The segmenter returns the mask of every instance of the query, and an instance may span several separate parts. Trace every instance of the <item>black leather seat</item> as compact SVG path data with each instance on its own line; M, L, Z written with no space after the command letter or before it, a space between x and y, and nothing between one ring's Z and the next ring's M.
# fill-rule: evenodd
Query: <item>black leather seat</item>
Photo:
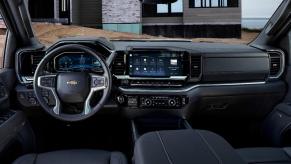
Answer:
M65 150L63 151L59 151L51 152L40 154L31 154L25 155L19 158L15 161L14 160L14 164L127 164L127 161L125 157L122 153L118 152L110 152L98 150Z
M247 163L252 164L291 164L291 148L246 148L242 149L238 149L237 151L240 155Z

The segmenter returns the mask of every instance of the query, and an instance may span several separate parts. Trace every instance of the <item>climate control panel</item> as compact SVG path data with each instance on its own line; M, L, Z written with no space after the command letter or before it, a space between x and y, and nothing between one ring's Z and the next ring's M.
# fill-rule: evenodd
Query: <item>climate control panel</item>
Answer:
M121 95L116 97L116 99L119 104L126 107L139 108L151 108L156 109L154 108L163 109L172 109L170 108L177 109L181 108L184 106L188 103L188 98L185 96L150 96L130 95Z

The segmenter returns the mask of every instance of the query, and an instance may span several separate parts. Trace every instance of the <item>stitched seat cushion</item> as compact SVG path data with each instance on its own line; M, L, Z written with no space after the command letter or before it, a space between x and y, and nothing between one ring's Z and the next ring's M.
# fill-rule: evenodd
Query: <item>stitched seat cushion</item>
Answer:
M31 154L25 155L17 159L14 163L15 164L124 164L128 163L125 157L122 153L118 152L110 152L99 150L62 150L64 151L59 151L51 152L40 154Z
M135 146L134 157L135 164L194 164L241 164L245 163L236 151L221 137L212 132L200 130L179 130L175 131L167 131L153 132L146 134L140 138L137 142Z

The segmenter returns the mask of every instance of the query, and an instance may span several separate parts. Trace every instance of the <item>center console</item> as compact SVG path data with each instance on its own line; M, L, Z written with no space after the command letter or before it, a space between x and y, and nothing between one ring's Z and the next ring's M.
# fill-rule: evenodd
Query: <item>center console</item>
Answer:
M188 98L185 96L178 96L172 95L174 96L158 95L120 95L116 97L119 104L125 106L133 108L158 108L162 109L173 108L180 108L184 106L188 103Z
M290 147L291 145L290 136L291 138L291 104L289 103L282 103L278 105L275 108L264 121L263 126L263 134L266 140L274 146L279 147Z
M115 77L120 84L120 86L143 87L178 87L182 86L190 75L190 56L188 52L182 51L158 50L135 50L121 53L116 56L115 62L113 66L113 73Z
M162 49L135 49L125 52L119 53L116 58L113 67L113 74L115 78L115 83L117 83L119 87L131 89L151 89L155 88L155 90L182 87L191 79L191 55L185 51L181 51ZM170 108L179 109L188 104L188 100L187 96L172 94L174 95L152 94L147 93L145 94L127 94L123 92L117 95L116 99L120 106L131 108L141 108L145 109L149 108L154 109L172 109ZM192 67L200 70L201 68L200 62L197 66Z
M134 155L134 164L152 164L156 163L161 164L170 164L168 163L182 164L180 163L187 164L199 163L210 164L214 163L227 164L244 164L246 163L236 151L228 142L218 135L208 131L200 130L195 130L190 129L186 130L181 130L159 131L151 132L144 135L139 138L135 144Z

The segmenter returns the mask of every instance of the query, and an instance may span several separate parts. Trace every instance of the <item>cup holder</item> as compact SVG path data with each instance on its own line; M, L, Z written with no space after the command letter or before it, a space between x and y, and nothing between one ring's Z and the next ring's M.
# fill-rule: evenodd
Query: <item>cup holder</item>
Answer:
M141 136L146 133L150 132L166 130L173 130L188 129L192 129L192 128L189 123L185 120L181 118L175 117L166 117L162 118L160 117L158 118L142 118L136 119L132 121L132 128L134 141L135 141Z

